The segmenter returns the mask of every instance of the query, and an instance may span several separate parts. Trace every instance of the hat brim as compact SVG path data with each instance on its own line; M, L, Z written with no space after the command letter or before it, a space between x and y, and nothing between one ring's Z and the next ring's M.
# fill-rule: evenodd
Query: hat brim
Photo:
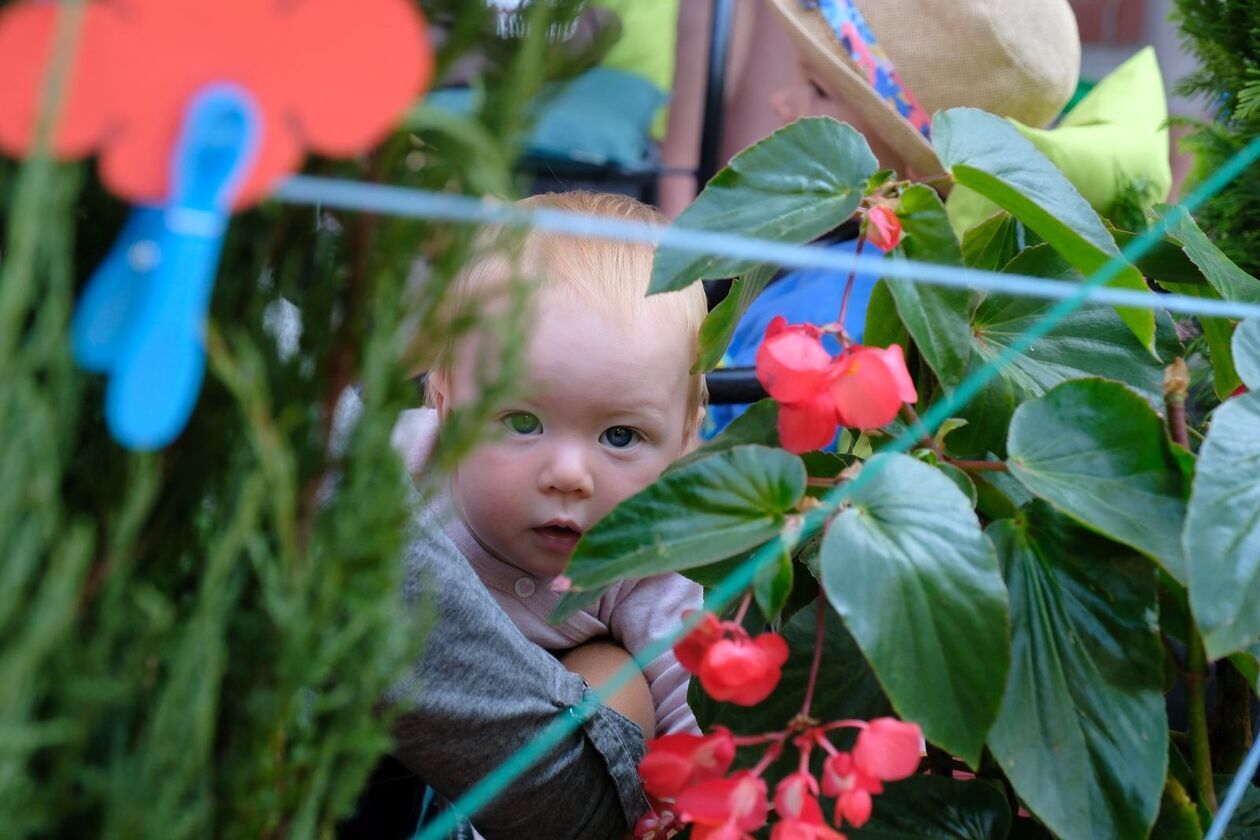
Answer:
M850 60L843 52L844 48L818 11L803 8L800 0L769 0L770 6L778 15L801 53L802 58L814 72L828 93L862 116L870 129L902 156L908 166L921 176L941 173L942 167L934 149L927 139L896 111L895 107L878 95Z

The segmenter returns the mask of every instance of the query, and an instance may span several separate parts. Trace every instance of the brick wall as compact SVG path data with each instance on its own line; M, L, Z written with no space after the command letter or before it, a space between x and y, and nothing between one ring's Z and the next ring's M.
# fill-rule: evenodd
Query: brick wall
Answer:
M1146 19L1146 0L1069 0L1077 16L1083 44L1118 45L1136 44L1143 39Z

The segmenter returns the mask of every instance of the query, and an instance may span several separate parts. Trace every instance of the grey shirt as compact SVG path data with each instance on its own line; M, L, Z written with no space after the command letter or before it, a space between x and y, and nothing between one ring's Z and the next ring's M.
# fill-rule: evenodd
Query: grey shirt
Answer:
M565 670L555 658L525 638L486 591L465 560L435 521L421 517L408 552L406 594L410 602L430 603L437 613L420 662L391 698L406 710L395 725L396 757L445 798L455 800L546 727L558 715L581 703L589 690L582 678ZM479 832L490 840L498 838L562 840L566 838L622 838L647 807L636 770L645 745L639 726L603 706L553 751L472 818Z

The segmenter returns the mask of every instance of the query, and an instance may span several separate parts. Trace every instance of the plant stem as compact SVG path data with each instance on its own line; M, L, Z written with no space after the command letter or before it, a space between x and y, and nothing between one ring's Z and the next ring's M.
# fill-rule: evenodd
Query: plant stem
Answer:
M1189 374L1184 359L1179 358L1165 368L1164 389L1167 422L1170 436L1174 442L1188 449L1189 444L1186 420L1185 403L1188 394Z
M857 270L855 266L848 276L842 297L838 318L842 343L847 343L848 335L845 326L845 321L850 298L855 282ZM860 257L866 241L866 237L864 233L858 236L855 253L855 257Z
M801 713L801 717L808 717L810 711L819 673L824 640L826 621L826 600L820 596L818 602L816 625L815 648Z
M736 624L742 625L745 616L749 608L752 597L752 592L750 591L745 594L735 615L732 620Z
M1191 768L1202 803L1214 814L1218 807L1215 794L1212 772L1209 740L1207 731L1205 685L1207 677L1207 664L1200 634L1196 628L1191 627L1187 641L1187 671L1186 676L1188 692L1187 710L1189 725Z
M930 449L943 459L946 457L941 448L931 436L912 406L908 403L902 405L901 412L903 418L912 429L921 435L921 444L926 448Z

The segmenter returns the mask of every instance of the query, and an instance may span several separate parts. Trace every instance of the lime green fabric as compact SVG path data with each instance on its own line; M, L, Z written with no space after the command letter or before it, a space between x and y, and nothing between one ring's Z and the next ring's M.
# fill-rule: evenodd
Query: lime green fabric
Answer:
M1166 199L1172 185L1165 90L1154 49L1146 47L1097 84L1053 129L1034 129L1011 119L1012 123L1059 168L1101 215L1108 216L1122 192L1137 190L1136 201L1144 208ZM999 210L990 201L967 189L955 186L946 202L952 225L959 235Z
M611 10L619 16L622 24L622 35L601 63L603 67L634 73L646 79L667 95L673 88L679 0L595 0L594 4ZM656 115L652 128L652 135L658 139L664 136L666 109L662 107Z

